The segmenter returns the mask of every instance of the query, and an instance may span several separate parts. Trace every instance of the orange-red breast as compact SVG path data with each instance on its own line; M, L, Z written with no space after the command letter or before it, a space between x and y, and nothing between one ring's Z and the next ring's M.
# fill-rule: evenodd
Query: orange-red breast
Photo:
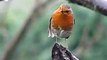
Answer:
M63 4L61 5L60 6L53 14L50 20L49 28L48 32L49 30L49 34L48 37L53 37L51 38L56 37L57 38L58 37L67 39L67 37L68 39L72 31L73 26L75 22L74 19L74 15L72 10L70 6L66 4Z

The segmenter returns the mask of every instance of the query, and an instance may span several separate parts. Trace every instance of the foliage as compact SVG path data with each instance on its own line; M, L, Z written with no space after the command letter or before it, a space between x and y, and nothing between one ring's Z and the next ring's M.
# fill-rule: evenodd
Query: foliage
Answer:
M69 47L70 50L82 60L105 60L107 59L106 55L107 55L106 49L107 50L106 46L107 40L107 21L107 17L96 12L88 9L84 7L79 6L74 4L70 4L71 8L72 7L75 17L76 22L72 32L71 37L67 40ZM20 43L19 43L10 60L51 60L51 53L52 47L55 41L54 40L56 39L47 37L48 35L48 31L49 20L53 12L53 11L57 9L61 3L60 2L56 2L52 4L51 4L42 12L42 16L39 17L34 19L35 20L30 27L28 31L23 38ZM2 22L5 22L1 25L0 23L0 57L2 57L5 52L5 45L12 41L13 37L15 37L17 33L26 21L26 20L29 16L30 15L32 10L33 2L32 0L14 0L9 9L8 14L5 21ZM58 42L62 44L64 43L63 39ZM63 2L65 2L64 0ZM0 19L2 19L1 17Z

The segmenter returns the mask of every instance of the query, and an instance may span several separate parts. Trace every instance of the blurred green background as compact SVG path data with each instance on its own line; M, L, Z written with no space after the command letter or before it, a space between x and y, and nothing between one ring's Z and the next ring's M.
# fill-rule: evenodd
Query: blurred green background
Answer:
M101 14L84 7L74 4L68 3L72 7L75 17L76 22L72 31L72 33L69 39L67 40L70 51L72 51L73 54L80 58L80 60L106 60L107 58L107 16L101 15ZM15 48L15 51L12 52L12 54L8 60L51 60L51 51L53 46L55 42L55 39L53 38L49 38L48 35L48 27L50 18L53 12L58 8L60 4L68 2L64 0L52 0L51 2L45 3L47 4L38 10L40 11L35 11L35 16L31 19L33 19L29 27L24 34L23 36L22 34L22 38ZM6 52L9 45L11 45L15 37L17 37L24 25L26 23L33 13L32 14L34 7L36 10L36 7L41 6L39 5L46 2L49 0L40 0L42 1L34 0L10 0L7 2L0 2L0 60L4 57ZM64 42L62 38L62 41L60 41L58 42L64 45Z

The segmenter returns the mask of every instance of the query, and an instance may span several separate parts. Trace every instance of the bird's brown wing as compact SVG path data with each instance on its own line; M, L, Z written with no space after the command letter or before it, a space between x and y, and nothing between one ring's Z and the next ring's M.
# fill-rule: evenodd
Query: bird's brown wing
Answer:
M51 37L52 33L51 30L51 24L52 16L50 19L48 30L48 37Z
M74 25L75 23L75 18L74 20Z
M49 29L51 29L51 24L52 16L50 19L49 25Z

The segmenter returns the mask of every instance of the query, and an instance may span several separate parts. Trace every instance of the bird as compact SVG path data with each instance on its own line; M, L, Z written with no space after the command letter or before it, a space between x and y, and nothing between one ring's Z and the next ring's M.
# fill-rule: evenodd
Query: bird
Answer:
M51 38L55 37L56 39L56 43L57 41L57 39L60 38L64 38L65 40L66 41L70 36L72 32L73 27L75 23L74 15L71 7L67 4L61 4L58 9L55 10L52 15L50 19L50 21L48 29L48 37L53 37Z

